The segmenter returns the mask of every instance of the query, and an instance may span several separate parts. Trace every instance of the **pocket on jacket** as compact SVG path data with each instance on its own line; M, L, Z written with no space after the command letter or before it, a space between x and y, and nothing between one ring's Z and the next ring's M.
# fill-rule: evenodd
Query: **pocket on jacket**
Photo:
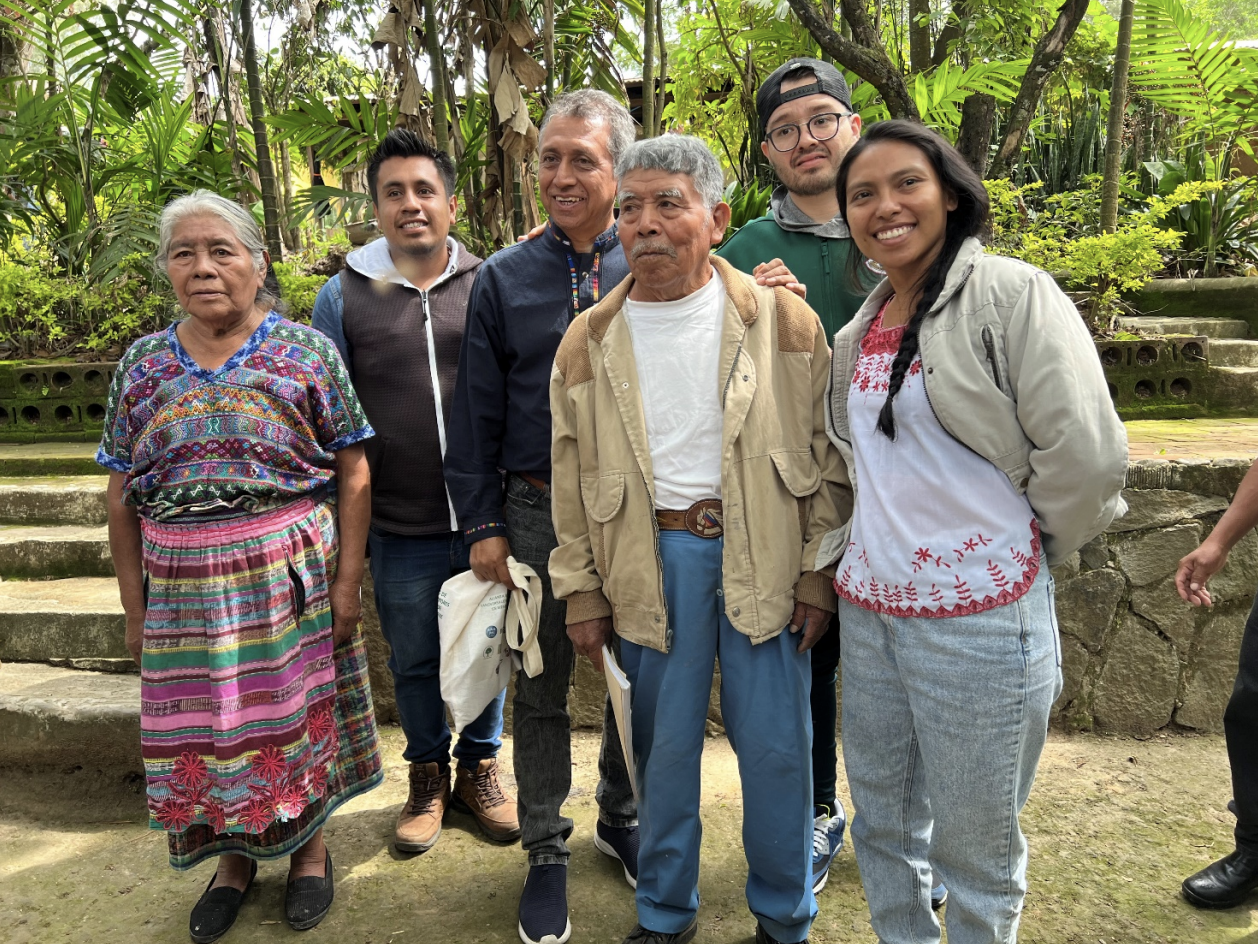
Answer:
M821 472L810 451L802 452L777 451L769 454L789 492L797 498L803 498L816 492L821 482Z
M1006 373L1001 362L1000 352L997 345L995 331L989 323L981 328L981 337L985 353L994 382L998 389L1005 392L1009 389L1005 379Z
M581 482L582 499L587 513L591 519L601 524L608 522L617 514L623 504L625 487L625 478L623 473L609 473L593 477L582 477Z

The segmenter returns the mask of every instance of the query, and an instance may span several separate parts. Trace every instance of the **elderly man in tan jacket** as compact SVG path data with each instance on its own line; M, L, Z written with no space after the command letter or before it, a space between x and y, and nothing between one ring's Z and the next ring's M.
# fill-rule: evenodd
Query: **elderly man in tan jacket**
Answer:
M817 906L811 888L810 654L836 607L831 568L844 548L841 526L850 513L851 494L839 456L827 437L824 406L830 354L817 315L786 289L765 287L710 253L728 225L720 165L699 139L670 135L636 143L619 163L620 233L632 275L599 304L573 321L558 351L551 383L553 434L553 512L559 544L549 561L555 596L567 599L568 632L576 648L601 666L601 646L619 636L622 663L631 683L641 839L636 900L639 920L625 944L682 944L696 933L698 901L700 766L711 679L720 657L722 715L739 760L744 799L744 842L749 871L746 890L759 944L805 942Z

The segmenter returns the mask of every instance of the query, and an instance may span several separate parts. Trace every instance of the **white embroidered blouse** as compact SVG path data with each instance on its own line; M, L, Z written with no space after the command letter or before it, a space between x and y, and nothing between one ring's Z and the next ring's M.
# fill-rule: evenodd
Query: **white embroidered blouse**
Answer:
M882 328L884 307L863 339L848 402L858 487L849 546L839 566L835 588L842 599L871 610L896 616L945 617L977 613L1014 602L1028 591L1039 570L1041 549L1038 526L1028 500L1017 492L999 469L949 435L939 422L926 394L920 354L913 360L893 404L898 438L891 440L875 429L887 393L892 366L905 327Z

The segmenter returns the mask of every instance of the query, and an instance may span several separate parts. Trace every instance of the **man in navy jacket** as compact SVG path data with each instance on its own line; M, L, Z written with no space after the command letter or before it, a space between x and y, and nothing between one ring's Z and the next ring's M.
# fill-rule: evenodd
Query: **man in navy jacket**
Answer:
M501 250L481 265L471 292L445 456L445 477L476 575L511 586L506 560L509 554L541 575L544 589L539 635L545 669L534 679L518 673L513 707L514 755L522 838L531 865L519 908L519 934L524 944L564 944L571 932L566 903L567 844L574 823L560 812L571 785L570 722L566 701L574 658L566 631L564 606L552 597L547 561L556 541L551 516L551 426L549 384L555 353L571 320L606 294L629 274L613 216L616 189L615 162L634 139L634 125L626 110L605 92L582 90L557 97L542 122L539 144L539 186L550 223L537 238ZM638 839L636 809L610 706L606 707L595 846L622 862L628 883L636 885Z

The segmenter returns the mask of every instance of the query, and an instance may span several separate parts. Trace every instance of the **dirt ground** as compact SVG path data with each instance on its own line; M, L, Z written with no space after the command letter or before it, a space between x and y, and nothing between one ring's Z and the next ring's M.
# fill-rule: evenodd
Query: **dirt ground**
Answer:
M1249 907L1221 913L1198 912L1179 899L1181 878L1230 850L1231 818L1224 808L1231 791L1222 738L1172 736L1143 741L1054 734L1050 740L1023 822L1031 842L1030 885L1020 938L1025 944L1209 944L1258 940L1258 896ZM67 804L54 804L47 784L0 779L0 942L11 944L58 942L186 942L188 910L210 878L210 864L183 875L167 867L163 835L146 830L134 800L121 802L83 783ZM522 852L484 842L469 818L451 813L438 846L421 857L400 857L388 847L393 821L406 790L399 731L386 729L386 785L342 807L327 826L337 879L337 904L319 928L303 936L307 944L420 944L436 941L514 943L517 897L527 870ZM704 831L699 942L751 944L755 924L744 903L737 768L727 740L708 740L704 768ZM567 810L575 820L569 890L574 942L620 942L634 924L633 896L616 864L593 849L597 738L585 732L574 737L574 788ZM821 911L810 940L816 943L874 941L851 848L844 849L819 900ZM256 944L298 938L283 921L284 866L264 866L225 944Z

